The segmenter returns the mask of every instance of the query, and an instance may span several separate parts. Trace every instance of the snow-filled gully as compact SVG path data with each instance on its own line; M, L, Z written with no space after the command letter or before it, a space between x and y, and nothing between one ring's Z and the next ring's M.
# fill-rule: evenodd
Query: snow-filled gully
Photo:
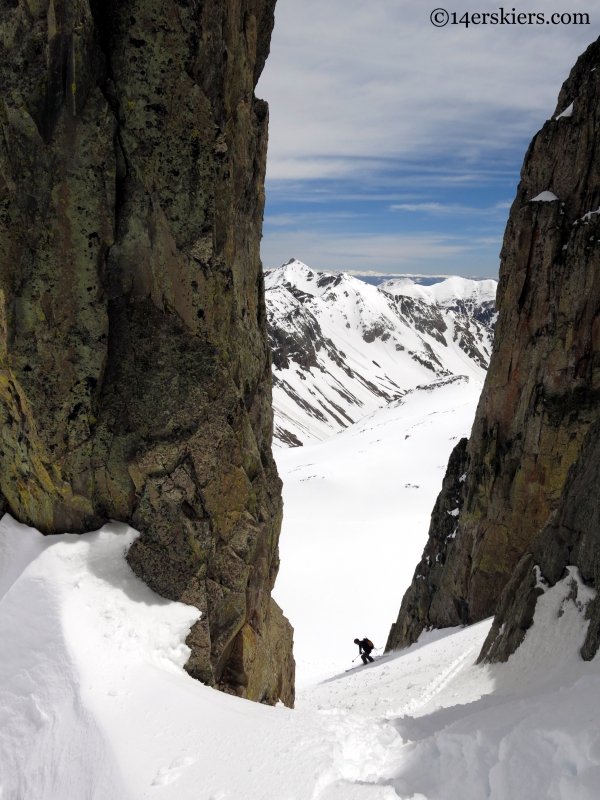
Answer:
M378 646L384 645L403 592L409 584L427 541L431 514L450 455L460 438L469 436L482 385L471 380L456 377L425 385L321 443L276 452L277 466L283 482L284 516L280 545L281 565L273 595L295 627L294 646L299 688L345 671L357 654L353 639L367 636Z
M586 633L585 607L595 593L583 584L577 570L540 597L534 623L520 649L506 664L481 667L474 664L491 621L466 628L426 632L415 646L301 691L296 710L266 707L223 695L192 680L182 668L188 653L184 641L198 611L157 597L130 572L123 555L137 533L114 523L91 535L45 537L5 516L0 524L0 763L0 797L4 800L270 800L542 800L593 800L600 784L600 672L598 659L585 664L577 652Z

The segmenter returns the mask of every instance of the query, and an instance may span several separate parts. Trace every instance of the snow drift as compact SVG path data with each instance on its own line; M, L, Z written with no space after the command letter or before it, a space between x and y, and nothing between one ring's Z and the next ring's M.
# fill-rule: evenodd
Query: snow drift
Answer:
M127 526L112 524L93 534L45 537L5 516L0 524L0 639L3 655L0 670L0 797L12 800L126 800L142 798L161 800L410 800L593 800L600 780L600 661L583 662L578 653L587 627L586 608L593 595L574 570L539 599L534 623L518 652L505 664L481 667L474 664L490 621L464 629L428 632L416 646L301 692L297 711L260 705L219 693L191 679L181 667L186 655L184 639L198 612L194 609L158 598L130 572L123 555L136 534Z

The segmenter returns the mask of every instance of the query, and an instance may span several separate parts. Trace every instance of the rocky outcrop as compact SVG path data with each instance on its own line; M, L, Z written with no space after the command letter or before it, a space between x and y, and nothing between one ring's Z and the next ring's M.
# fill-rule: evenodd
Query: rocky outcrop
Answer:
M570 471L557 509L551 516L541 532L533 541L529 552L523 556L505 589L491 629L479 658L490 662L505 661L519 646L532 623L537 600L547 586L552 586L565 577L568 568L576 566L585 584L600 588L600 510L597 503L600 490L600 417L589 428L579 458ZM591 620L581 654L586 661L595 657L600 644L600 594L588 605L587 616ZM577 581L571 579L573 598L577 602Z
M1 417L0 486L10 513L46 533L88 531L110 518L126 521L142 532L127 556L132 567L158 594L198 606L203 615L188 637L193 652L186 669L202 681L255 700L293 703L292 629L269 596L278 570L278 539L282 509L280 483L271 452L272 420L270 364L259 248L263 213L268 107L253 92L268 54L275 0L184 2L171 0L15 0L0 7L0 413Z
M571 468L583 476L591 452L585 438L600 409L600 59L600 42L596 42L581 56L561 90L555 116L544 125L529 147L504 238L497 303L499 313L491 362L467 451L469 462L457 534L445 554L445 565L425 603L416 603L422 589L414 580L402 604L413 611L394 627L387 649L401 647L414 642L423 628L476 622L497 612L506 584L515 576L501 603L505 614L512 608L513 632L505 628L505 636L518 646L516 626L526 630L538 582L531 570L540 562L543 575L555 580L564 567L565 549L558 541L567 535L560 519L567 519L567 496L574 509L591 489L585 478L567 492L566 483ZM570 537L572 563L577 564L579 548L589 549L591 523L577 522ZM540 555L548 548L561 550L552 565ZM545 528L550 515L556 512L557 527ZM585 576L594 583L593 568L586 561ZM545 544L534 544L543 527L544 539Z

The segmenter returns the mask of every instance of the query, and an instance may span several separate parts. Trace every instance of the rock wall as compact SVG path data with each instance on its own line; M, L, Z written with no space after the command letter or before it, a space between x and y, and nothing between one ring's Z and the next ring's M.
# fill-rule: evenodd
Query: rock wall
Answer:
M387 646L389 650L413 643L424 628L474 623L497 612L503 591L517 567L526 572L531 590L533 560L526 567L521 560L533 551L534 541L552 513L558 512L570 469L586 457L583 448L590 425L599 417L600 398L600 39L581 56L560 92L556 112L532 141L526 156L515 201L512 206L502 248L497 322L492 359L466 453L468 464L456 537L440 547L441 535L434 515L427 551L431 560L420 568L404 598L398 622L392 627ZM529 592L527 601L519 605L526 618ZM437 554L445 560L440 569Z
M596 419L589 429L578 461L570 470L559 505L521 559L502 594L492 627L480 654L480 660L491 662L506 661L522 642L528 629L532 626L537 599L549 585L553 585L564 578L567 567L577 566L585 583L600 589L600 510L598 503L600 488L600 419ZM585 660L594 659L600 644L600 594L588 605L587 616L591 620L581 652ZM573 599L577 602L578 586L576 580L571 579Z
M253 92L268 53L276 0L7 0L0 7L0 410L1 419L0 482L4 506L18 519L48 533L93 530L109 517L128 522L143 533L127 555L133 570L161 595L197 606L203 612L188 641L193 650L187 670L202 681L255 700L293 704L292 628L269 596L278 570L278 538L282 512L281 489L271 451L272 421L270 365L259 249L264 201L268 108Z

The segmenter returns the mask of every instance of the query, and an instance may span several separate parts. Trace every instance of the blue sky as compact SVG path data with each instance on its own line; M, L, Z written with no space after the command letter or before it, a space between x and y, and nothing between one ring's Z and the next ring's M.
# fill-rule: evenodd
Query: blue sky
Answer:
M318 269L373 273L457 274L473 277L496 277L503 232L527 145L534 134L555 111L558 90L577 57L600 33L600 13L582 0L533 0L515 8L517 12L588 11L590 26L452 26L433 28L428 16L441 0L426 4L419 0L278 0L271 54L256 93L270 104L270 138L267 175L267 196L262 253L265 268L278 266L293 256ZM500 4L486 0L451 5L443 0L448 11L496 11Z

